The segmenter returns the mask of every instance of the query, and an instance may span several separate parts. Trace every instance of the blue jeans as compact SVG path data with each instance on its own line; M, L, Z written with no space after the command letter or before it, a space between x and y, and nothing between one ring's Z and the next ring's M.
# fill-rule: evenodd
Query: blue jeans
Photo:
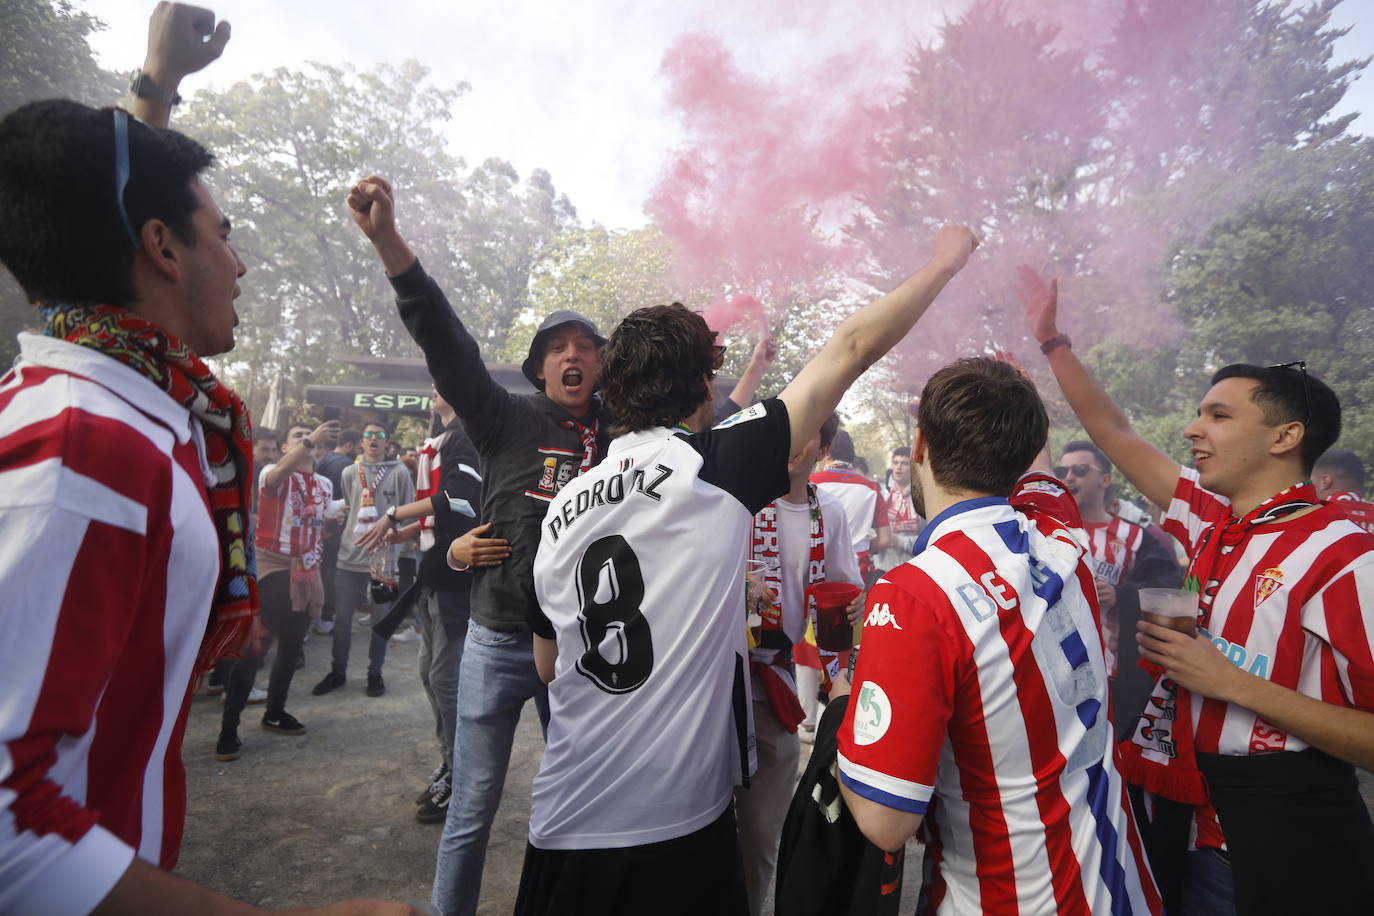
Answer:
M536 672L531 632L497 631L472 620L468 628L459 671L458 692L458 714L453 754L452 794L438 851L432 901L444 916L467 916L476 912L489 834L502 794L517 724L526 701L532 698L536 704L542 730L546 733L549 716L547 689Z
M1235 894L1230 865L1216 850L1204 848L1188 852L1180 909L1181 916L1235 916Z

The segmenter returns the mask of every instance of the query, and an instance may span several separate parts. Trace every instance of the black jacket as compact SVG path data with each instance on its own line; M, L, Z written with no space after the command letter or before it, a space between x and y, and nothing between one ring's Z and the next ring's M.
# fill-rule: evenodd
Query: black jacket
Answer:
M446 297L418 262L392 280L401 320L422 350L437 391L454 409L480 457L483 477L481 519L495 523L489 536L509 539L512 555L500 565L475 569L471 595L473 621L497 630L528 630L525 611L536 604L532 572L542 521L552 495L579 472L584 452L578 430L560 425L578 420L543 394L512 395L493 379L481 361L478 345L455 314ZM598 397L584 423L599 422L596 461L605 455L608 419Z

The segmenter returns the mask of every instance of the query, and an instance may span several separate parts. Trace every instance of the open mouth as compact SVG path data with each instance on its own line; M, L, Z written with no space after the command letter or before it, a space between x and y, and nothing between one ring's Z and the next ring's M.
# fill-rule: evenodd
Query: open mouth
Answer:
M1211 453L1197 450L1193 450L1192 454L1195 467L1200 467L1202 463L1212 457Z
M562 375L561 380L562 384L565 389L572 389L580 387L582 385L584 378L582 370L575 368L568 368Z

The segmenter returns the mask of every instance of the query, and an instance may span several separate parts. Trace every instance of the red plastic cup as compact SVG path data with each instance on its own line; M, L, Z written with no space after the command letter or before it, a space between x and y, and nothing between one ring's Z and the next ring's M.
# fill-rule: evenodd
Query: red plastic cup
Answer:
M835 652L843 652L853 647L853 628L846 615L846 607L863 591L860 587L844 582L822 582L807 586L806 591L807 598L814 598L816 607L815 635L818 648Z

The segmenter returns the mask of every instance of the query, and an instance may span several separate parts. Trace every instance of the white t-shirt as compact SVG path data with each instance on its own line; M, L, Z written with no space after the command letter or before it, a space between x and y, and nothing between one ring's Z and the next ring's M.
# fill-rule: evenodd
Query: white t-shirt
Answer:
M783 630L793 644L800 642L806 629L804 590L810 579L809 571L810 515L807 502L793 503L780 498L776 502L781 582L779 595L783 612ZM826 579L830 581L843 581L862 587L863 583L851 544L845 509L837 497L817 488L823 523Z
M601 464L567 484L550 503L534 565L535 587L540 606L529 619L535 633L558 640L558 658L549 691L551 717L544 756L533 786L529 840L539 849L592 849L643 845L685 836L710 824L722 813L750 766L752 735L746 641L744 566L753 514L786 491L790 429L784 403L772 399L740 412L705 434L695 436L660 427L615 438Z

